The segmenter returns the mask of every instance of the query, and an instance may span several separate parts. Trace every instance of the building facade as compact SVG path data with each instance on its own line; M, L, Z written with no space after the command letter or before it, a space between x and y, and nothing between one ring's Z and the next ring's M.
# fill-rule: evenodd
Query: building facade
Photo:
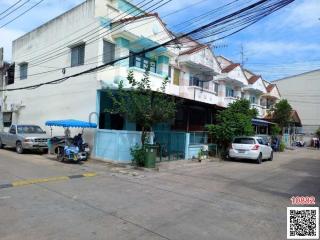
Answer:
M85 140L95 147L93 155L113 160L130 160L130 147L140 142L139 126L126 120L105 112L109 102L107 89L116 87L122 79L126 88L128 71L132 71L137 80L142 78L146 67L150 67L151 90L158 91L164 78L169 77L169 82L165 93L184 100L178 110L175 121L154 126L155 131L168 132L177 144L177 155L184 151L184 159L193 155L188 153L190 142L196 143L197 137L194 133L194 141L190 141L190 132L203 131L206 124L215 123L216 113L238 99L244 98L250 100L252 108L257 108L259 118L264 118L266 112L280 97L278 89L255 74L224 57L216 57L211 48L187 37L177 39L175 34L169 30L157 14L146 13L125 0L88 0L83 3L23 36L13 42L12 60L15 64L15 80L9 82L7 88L21 88L56 81L40 87L7 92L3 98L5 112L11 113L11 123L36 124L44 127L46 120L73 119L98 122L99 129L86 131ZM95 71L70 78L71 75L111 62L108 66ZM172 44L138 55L142 50L162 44L172 39ZM54 135L63 135L63 129L54 129ZM198 151L195 146L192 151ZM121 61L112 62L117 59Z
M302 124L302 128L301 132L311 137L316 131L320 126L320 69L288 77L281 79L273 81L278 87L281 92L281 94L291 105L299 114Z

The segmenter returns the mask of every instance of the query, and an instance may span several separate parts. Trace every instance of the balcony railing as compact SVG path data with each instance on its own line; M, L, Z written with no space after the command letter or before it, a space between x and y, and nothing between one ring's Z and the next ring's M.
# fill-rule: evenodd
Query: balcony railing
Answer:
M258 117L264 117L266 114L266 107L258 104L251 104L251 108L255 108L258 112Z
M225 105L228 106L228 105L233 103L237 101L238 99L234 97L232 97L228 96L230 97L225 97L224 100Z

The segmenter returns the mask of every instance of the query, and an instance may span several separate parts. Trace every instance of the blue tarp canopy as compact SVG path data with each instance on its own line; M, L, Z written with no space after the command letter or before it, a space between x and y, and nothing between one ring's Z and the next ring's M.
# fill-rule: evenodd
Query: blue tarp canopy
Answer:
M252 119L252 124L259 126L267 126L271 124L275 124L273 123L265 120L259 119Z
M68 127L75 128L97 128L97 124L88 122L86 122L78 120L68 119L70 120L62 120L48 121L44 124L47 126L54 126L68 128Z

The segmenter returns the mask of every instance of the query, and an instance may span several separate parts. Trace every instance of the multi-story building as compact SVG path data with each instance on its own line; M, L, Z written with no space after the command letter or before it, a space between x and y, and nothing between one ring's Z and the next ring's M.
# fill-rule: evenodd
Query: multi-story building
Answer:
M320 69L276 80L274 82L281 92L281 94L299 114L301 120L302 128L300 132L306 134L305 140L309 141L314 135L313 135L320 126L320 73Z
M237 99L245 98L251 101L253 107L258 110L260 119L265 115L264 108L269 105L267 99L274 93L271 87L264 85L262 78L223 57L215 57L209 46L201 44L187 37L179 38L168 30L157 14L146 13L127 0L88 0L83 3L14 41L12 55L15 66L15 78L6 88L21 88L50 82L54 80L59 80L37 88L6 92L4 97L6 110L12 114L12 122L19 123L44 125L47 120L70 119L98 121L99 130L90 130L85 133L86 140L94 146L93 155L113 160L130 160L130 147L140 141L139 126L116 115L109 114L105 110L110 102L106 88L116 88L121 79L126 85L127 71L132 71L137 79L142 79L146 66L150 66L150 76L151 86L154 91L158 90L164 78L169 77L169 83L165 92L183 100L178 109L174 122L160 124L154 127L154 131L181 131L170 139L176 139L176 154L184 153L183 157L187 158L193 155L198 148L194 147L190 150L190 142L197 143L198 136L194 133L194 140L190 140L190 131L203 131L206 124L214 123L217 111L226 107ZM122 59L99 70L69 78L74 74L114 61L116 59ZM144 54L136 54L145 49L167 42L172 41L170 45L157 48ZM63 130L54 129L54 134L61 135Z

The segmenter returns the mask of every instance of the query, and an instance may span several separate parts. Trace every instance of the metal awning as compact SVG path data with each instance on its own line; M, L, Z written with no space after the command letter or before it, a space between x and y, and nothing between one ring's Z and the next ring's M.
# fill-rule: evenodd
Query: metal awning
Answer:
M69 120L62 120L48 121L44 124L47 126L51 126L50 127L54 126L67 128L71 127L72 128L97 128L97 124L93 123L76 120L72 119L67 119Z
M259 119L252 119L252 124L259 126L267 126L271 124L275 124L273 123L265 120Z

